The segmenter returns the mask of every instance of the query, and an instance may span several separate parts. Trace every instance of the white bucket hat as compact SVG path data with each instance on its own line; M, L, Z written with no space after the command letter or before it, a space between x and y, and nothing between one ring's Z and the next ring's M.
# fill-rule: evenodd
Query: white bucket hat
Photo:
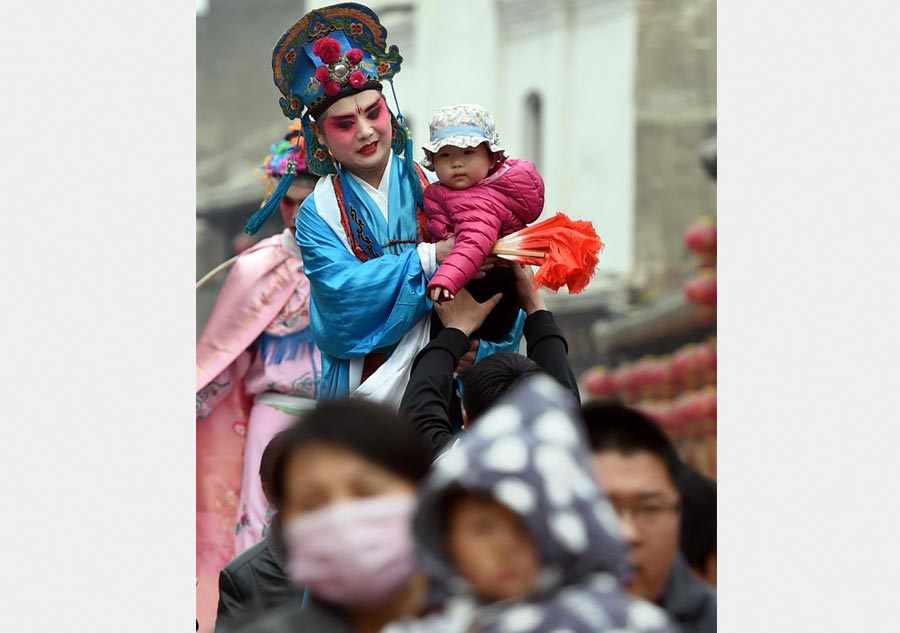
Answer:
M483 106L464 104L439 108L430 121L430 142L423 147L425 154L424 167L434 170L430 155L447 145L464 148L475 147L483 143L488 143L491 152L500 153L501 162L509 158L500 143L494 121L490 113Z

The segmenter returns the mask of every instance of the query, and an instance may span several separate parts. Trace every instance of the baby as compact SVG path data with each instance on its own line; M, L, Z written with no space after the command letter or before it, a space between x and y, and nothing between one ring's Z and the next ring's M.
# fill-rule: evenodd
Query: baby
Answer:
M422 559L422 567L432 583L435 601L454 606L457 613L464 613L466 622L429 630L496 632L515 630L525 633L631 631L669 631L664 613L654 606L627 596L622 582L628 572L625 545L620 536L617 515L592 476L587 446L573 397L547 375L525 378L506 398L477 422L454 449L438 460L424 485L414 523L414 532ZM460 601L468 601L469 609L459 608Z
M528 160L509 159L501 145L490 113L479 105L458 105L438 109L430 123L430 142L426 145L424 166L435 171L440 181L427 188L424 195L424 205L430 233L435 241L455 237L455 246L439 267L428 285L429 296L434 301L450 300L465 286L478 301L485 301L499 291L504 293L504 298L489 319L501 336L510 330L518 310L512 274L507 266L499 264L485 278L470 285L474 276L485 262L497 240L523 228L540 216L544 203L544 183L534 164Z

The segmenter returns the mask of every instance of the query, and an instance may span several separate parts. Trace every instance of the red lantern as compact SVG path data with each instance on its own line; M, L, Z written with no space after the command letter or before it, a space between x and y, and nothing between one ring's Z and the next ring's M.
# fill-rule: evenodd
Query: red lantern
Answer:
M659 359L651 358L645 361L644 371L646 384L650 387L656 387L661 385L664 381L663 366L663 362Z
M709 215L698 220L688 227L684 234L685 243L690 250L700 255L715 255L717 248L717 236L715 219Z
M701 359L698 353L696 344L688 344L677 351L673 358L673 367L676 380L683 390L689 390L694 389L700 386L701 375L699 366Z
M692 409L692 392L682 394L676 401L675 407L679 420L681 424L691 424L694 420L694 416L696 412Z
M699 353L701 358L700 362L704 378L704 383L708 385L715 385L717 375L716 371L717 361L717 351L714 343L707 343L699 347Z
M707 388L695 394L694 399L696 403L697 417L697 423L693 430L695 435L703 437L715 436L716 430L717 404L717 396L715 388Z
M683 424L682 413L678 406L678 400L677 399L667 403L666 413L666 417L668 424L667 429L676 434Z
M660 400L671 400L675 395L677 388L677 380L674 367L674 361L672 356L668 356L657 360L654 369L654 380L658 387L658 396Z
M624 391L627 386L627 381L628 379L627 374L629 370L628 366L623 364L617 367L612 373L612 377L617 393Z
M708 421L712 422L716 420L717 408L717 393L715 389L708 388L699 392L696 396L698 414L700 419L704 421Z
M690 395L687 393L683 393L672 403L672 415L675 422L675 426L680 433L684 428L693 422L693 413L690 407Z
M690 346L685 346L676 351L672 358L673 375L678 384L682 385L686 382L690 365L689 356L689 350Z
M652 399L650 393L652 389L653 372L653 360L649 358L645 358L640 360L634 365L632 370L631 381L635 390L638 391L642 399Z
M645 369L647 386L648 397L655 400L662 400L665 396L665 388L667 380L667 364L665 359L651 359L647 361Z
M621 396L623 400L628 404L633 404L637 399L635 374L633 365L626 363L615 370L614 378L617 391Z
M696 434L698 425L705 421L710 409L709 398L702 392L693 391L683 394L676 402L676 409L680 424L685 432L692 434Z
M704 378L706 365L706 352L704 344L696 344L691 346L686 354L688 366L689 375L700 381ZM697 384L695 388L698 388L703 385Z
M716 272L712 269L702 269L699 274L686 282L684 286L685 296L690 303L700 306L716 306L717 293Z
M606 398L610 397L616 393L616 385L613 373L608 371L603 367L596 367L584 373L582 377L582 383L591 395L598 398Z
M706 344L706 352L705 356L706 362L706 367L707 371L715 372L717 369L717 348L714 342L711 342Z

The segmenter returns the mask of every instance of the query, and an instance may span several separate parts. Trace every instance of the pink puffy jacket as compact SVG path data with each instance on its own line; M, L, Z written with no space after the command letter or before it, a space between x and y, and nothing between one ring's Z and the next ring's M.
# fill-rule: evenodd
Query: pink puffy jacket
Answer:
M544 202L544 183L534 164L528 160L508 159L494 173L468 189L453 190L439 183L432 184L425 191L424 204L428 219L428 228L435 241L455 235L456 243L450 254L441 264L429 284L428 289L443 287L456 294L469 282L484 262L498 239L521 229L538 218L542 211Z

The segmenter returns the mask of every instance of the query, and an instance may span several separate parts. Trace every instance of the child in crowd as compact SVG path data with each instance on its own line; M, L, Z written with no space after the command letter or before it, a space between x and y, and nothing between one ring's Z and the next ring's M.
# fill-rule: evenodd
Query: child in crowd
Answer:
M425 192L424 206L428 219L428 228L435 241L455 237L455 246L430 281L427 292L433 301L451 300L464 286L480 303L501 291L504 298L474 337L495 340L509 332L518 313L514 279L508 266L501 262L482 279L473 281L473 277L485 262L497 240L523 228L541 215L544 203L544 182L531 161L508 158L500 143L492 116L485 108L477 105L458 105L439 109L430 121L430 141L424 148L426 159L422 165L436 172L439 182L430 185Z
M414 522L414 531L424 570L431 582L435 600L450 606L442 618L431 617L432 626L409 630L541 633L566 630L572 633L615 631L669 631L667 620L661 609L626 595L622 581L629 572L616 513L592 476L584 432L578 422L576 404L570 394L546 375L527 378L469 430L457 447L438 460L424 486Z

